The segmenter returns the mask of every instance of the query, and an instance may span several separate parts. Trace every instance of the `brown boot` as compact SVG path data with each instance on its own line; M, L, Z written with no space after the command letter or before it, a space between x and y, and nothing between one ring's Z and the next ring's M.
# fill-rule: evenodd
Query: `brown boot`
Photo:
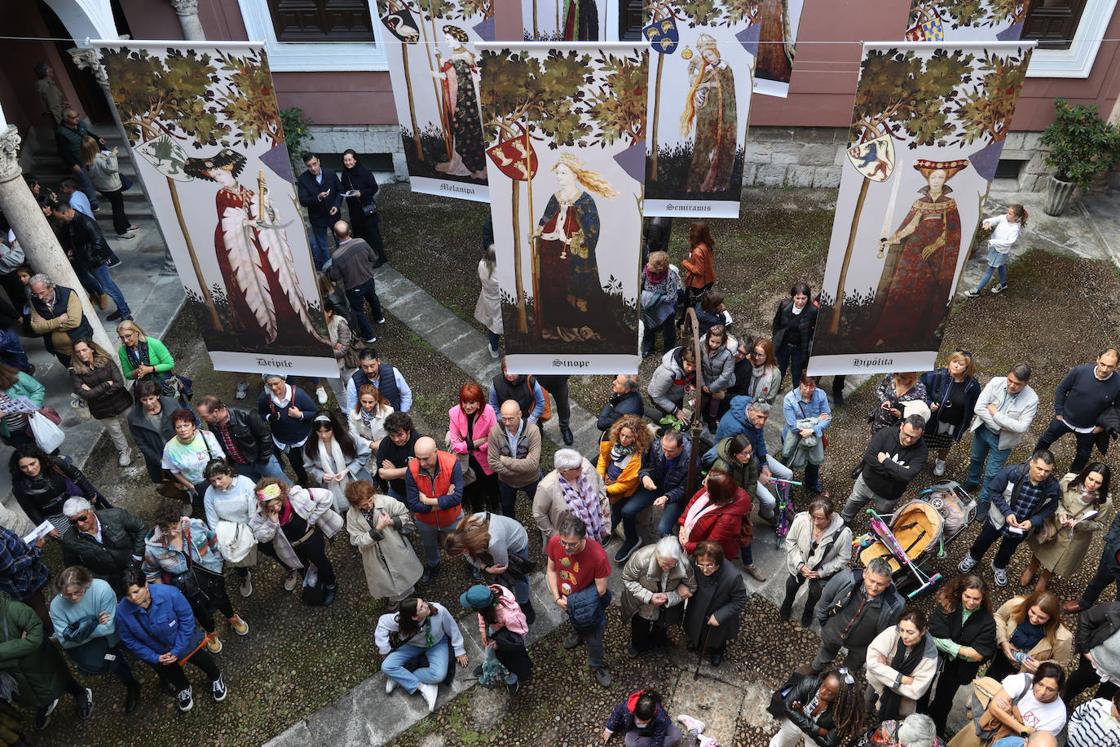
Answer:
M1079 600L1068 600L1063 602L1061 608L1063 613L1072 614L1076 614L1082 611L1083 608L1081 606Z
M1026 567L1019 578L1019 586L1026 587L1030 586L1035 577L1035 576L1039 569L1040 565L1037 559L1033 559Z
M1047 591L1049 583L1052 577L1052 573L1046 570L1042 570L1039 576L1039 578L1035 586L1035 592L1041 593Z

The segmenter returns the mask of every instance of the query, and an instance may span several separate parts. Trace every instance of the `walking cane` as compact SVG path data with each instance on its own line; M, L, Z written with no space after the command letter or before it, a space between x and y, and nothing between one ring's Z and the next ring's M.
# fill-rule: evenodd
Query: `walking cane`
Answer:
M708 643L711 625L705 622L705 628L700 653L694 673L693 677L694 681L698 679L701 665L708 648Z

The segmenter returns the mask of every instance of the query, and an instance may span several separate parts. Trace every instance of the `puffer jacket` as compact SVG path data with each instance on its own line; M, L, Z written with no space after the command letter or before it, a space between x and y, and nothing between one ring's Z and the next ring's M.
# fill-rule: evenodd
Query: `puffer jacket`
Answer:
M684 399L690 383L695 377L684 372L682 361L683 348L679 347L665 353L662 362L654 372L649 383L647 391L654 404L662 411L666 413L672 413L683 406Z
M701 368L703 385L713 392L721 392L726 390L735 383L735 357L733 351L725 344L713 353L707 349L707 338L706 335L702 342Z
M0 663L0 671L12 677L18 690L15 696L16 701L26 706L36 708L48 706L63 693L69 675L66 665L57 649L50 642L41 620L29 606L10 598L7 594L0 592Z
M715 436L717 442L741 433L745 434L751 440L755 456L760 465L765 464L767 453L764 430L754 426L747 415L747 409L753 400L748 395L741 395L731 399L728 410L720 419Z
M112 361L106 360L100 366L80 372L73 366L69 370L73 392L87 404L91 416L96 419L111 418L126 412L132 405L132 397L125 385L121 372ZM83 385L89 388L84 390Z

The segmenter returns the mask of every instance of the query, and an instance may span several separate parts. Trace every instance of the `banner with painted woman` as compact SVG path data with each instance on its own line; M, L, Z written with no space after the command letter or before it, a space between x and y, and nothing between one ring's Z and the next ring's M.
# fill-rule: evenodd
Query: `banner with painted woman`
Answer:
M905 38L910 41L967 42L1002 41L1016 41L1021 38L1025 21L1030 8L1031 0L913 0L910 11Z
M310 252L293 184L294 180L267 58L260 46L250 43L160 42L97 42L113 100L144 184L186 292L185 309L197 315L215 370L248 372L280 371L305 376L337 376Z
M642 218L641 205L645 145L648 51L645 44L522 43L480 44L482 118L487 147L491 203L504 324L507 368L514 373L636 373L638 368L638 308Z
M788 96L796 50L796 42L804 0L755 0L756 6L755 17L759 20L747 28L752 35L757 31L758 36L757 57L753 92L765 95L784 97Z
M767 92L782 95L788 88L788 75L792 70L792 55L787 55L785 17L791 9L785 0L761 2L757 0L645 0L647 24L642 31L652 50L649 108L650 135L646 171L645 215L655 216L738 217L751 93L759 83L755 73L764 31L768 42Z
M494 39L495 22L492 0L378 0L379 21L389 33L385 45L395 104L412 191L483 202L488 200L484 149L478 111L478 69L475 42Z
M942 329L978 223L1030 61L1034 42L961 44L865 43L848 149L843 168L809 369L812 375L932 370L941 343Z
M626 0L521 0L522 10L523 39L527 41L613 41L619 38L619 22L618 3Z

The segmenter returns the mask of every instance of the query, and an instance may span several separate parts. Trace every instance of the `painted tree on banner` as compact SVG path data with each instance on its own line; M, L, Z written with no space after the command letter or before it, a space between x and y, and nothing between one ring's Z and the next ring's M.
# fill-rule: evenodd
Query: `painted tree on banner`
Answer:
M1017 40L1030 7L1030 0L913 0L905 38L909 41L953 41L962 38L960 31L986 30L990 33L972 35L974 39L992 38L1003 40Z

